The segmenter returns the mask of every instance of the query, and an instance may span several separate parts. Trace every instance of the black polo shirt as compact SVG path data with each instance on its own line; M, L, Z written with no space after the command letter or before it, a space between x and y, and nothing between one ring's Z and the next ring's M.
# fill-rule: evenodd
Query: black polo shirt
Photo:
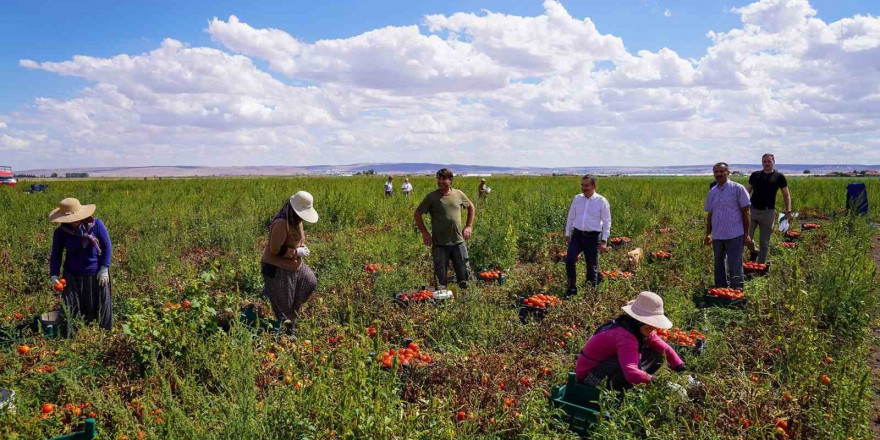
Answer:
M774 170L770 174L766 173L762 170L758 170L750 175L749 182L753 189L751 197L751 204L754 209L775 209L776 197L778 190L787 187L787 181L784 175Z

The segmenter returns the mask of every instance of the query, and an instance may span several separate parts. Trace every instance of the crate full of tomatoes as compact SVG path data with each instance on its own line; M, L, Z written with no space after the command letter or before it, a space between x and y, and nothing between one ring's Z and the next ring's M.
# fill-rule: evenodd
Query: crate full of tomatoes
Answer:
M811 222L805 222L807 223L802 223L801 228L803 230L817 230L821 228L820 224Z
M632 272L625 271L614 269L616 270L601 271L599 275L599 281L601 282L607 280L615 281L627 279L633 276Z
M760 263L751 261L747 261L742 264L745 276L763 276L767 274L770 267L769 263Z
M408 342L406 347L398 349L391 349L386 352L381 353L378 357L378 361L383 369L391 369L396 363L398 371L404 368L409 368L419 366L424 366L432 363L433 361L430 355L421 351L420 347L413 342Z
M479 280L488 283L497 283L500 285L504 285L507 278L507 274L498 269L487 269L478 272L477 276Z
M678 328L668 329L670 330L657 329L657 336L674 348L678 354L691 353L699 356L705 349L705 335L695 329L689 331L685 331Z
M663 261L671 259L671 252L667 250L662 250L660 251L656 251L649 254L649 261L653 262L656 261Z
M737 289L722 287L717 287L715 288L710 288L702 299L702 305L707 306L734 307L742 307L746 304L747 300L741 289Z
M447 290L441 290L433 291L425 287L423 287L417 291L400 293L394 296L394 302L403 308L414 304L437 304L453 297L452 292Z
M519 316L522 323L526 323L530 318L539 321L543 320L548 309L554 307L562 302L560 298L542 293L538 293L527 297L519 297Z
M784 235L784 239L787 241L795 241L800 239L803 235L803 233L791 230L787 230Z
M622 247L631 244L631 238L624 236L618 237L613 237L608 240L608 245L613 248Z
M797 243L793 242L784 241L784 242L779 243L779 246L784 249L794 249L797 247Z

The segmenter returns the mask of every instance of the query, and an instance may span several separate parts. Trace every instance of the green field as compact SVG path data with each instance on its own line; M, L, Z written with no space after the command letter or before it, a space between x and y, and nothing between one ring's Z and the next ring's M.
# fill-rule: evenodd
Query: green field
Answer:
M113 242L114 331L84 328L72 339L31 338L0 345L0 386L17 391L16 413L0 412L0 439L48 438L80 426L82 418L93 410L103 439L295 439L577 438L556 418L546 399L552 385L564 383L576 355L596 326L617 315L620 306L644 289L664 297L667 313L678 327L700 329L708 338L706 353L688 363L692 373L706 384L705 392L689 400L672 393L664 381L683 383L683 378L662 368L658 385L633 389L622 399L610 392L602 396L606 417L594 426L593 439L774 438L774 417L786 419L793 439L869 438L874 393L868 360L878 316L879 278L870 251L875 232L864 218L848 217L843 209L846 179L790 178L794 208L804 214L829 216L792 251L778 246L782 236L774 234L770 276L746 282L749 304L744 310L698 309L692 299L711 285L712 248L702 245L705 217L702 207L710 178L601 178L597 190L611 201L614 236L627 236L647 252L672 249L672 261L645 264L628 280L603 283L597 291L586 290L550 311L543 323L519 323L514 298L543 289L552 294L564 293L566 270L549 256L562 248L562 233L569 203L579 189L578 177L492 177L490 199L477 201L477 178L457 178L454 185L475 199L477 212L470 248L472 268L501 267L511 275L505 286L479 284L442 307L419 306L404 310L392 303L392 294L426 285L432 280L430 259L412 220L413 209L434 184L432 177L414 177L415 196L383 198L382 177L294 178L51 181L47 193L30 195L10 188L0 190L0 326L15 326L17 312L26 317L57 307L48 278L48 259L53 228L45 216L65 196L96 204ZM228 333L216 325L251 302L263 303L259 259L266 241L268 220L288 197L300 189L312 192L321 221L304 227L312 254L307 260L320 280L294 343L234 322ZM412 337L434 361L399 374L382 368L368 355L398 348L405 337ZM880 220L880 179L867 179L874 222ZM622 267L625 250L616 250L600 256L600 271ZM393 270L373 278L362 269L367 262L392 266ZM48 417L39 417L42 403L59 405ZM90 404L79 416L64 404ZM34 347L29 355L16 353L21 342ZM375 340L366 335L371 324L379 330ZM672 234L659 234L661 227L676 228Z

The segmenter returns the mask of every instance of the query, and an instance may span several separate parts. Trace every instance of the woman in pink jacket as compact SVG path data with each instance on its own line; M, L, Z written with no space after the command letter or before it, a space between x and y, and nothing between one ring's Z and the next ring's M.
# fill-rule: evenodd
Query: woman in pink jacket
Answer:
M672 327L672 323L664 314L662 297L652 292L641 292L636 299L622 308L625 313L613 320L599 327L591 338L586 343L578 357L575 370L577 380L589 385L597 386L607 379L610 387L614 389L624 389L640 383L649 383L655 378L651 375L662 366L664 354L670 368L678 373L685 370L684 363L674 350L657 336L655 329L668 329Z

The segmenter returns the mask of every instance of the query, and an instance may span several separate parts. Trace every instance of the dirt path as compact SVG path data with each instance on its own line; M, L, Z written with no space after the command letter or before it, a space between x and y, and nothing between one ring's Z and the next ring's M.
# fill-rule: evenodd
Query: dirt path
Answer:
M874 394L874 410L873 414L880 414L880 329L875 328L873 332L874 338L873 342L874 349L869 359L869 364L872 369L872 379ZM876 235L872 253L875 262L880 268L880 234ZM875 439L880 439L880 416L871 424L872 433Z

